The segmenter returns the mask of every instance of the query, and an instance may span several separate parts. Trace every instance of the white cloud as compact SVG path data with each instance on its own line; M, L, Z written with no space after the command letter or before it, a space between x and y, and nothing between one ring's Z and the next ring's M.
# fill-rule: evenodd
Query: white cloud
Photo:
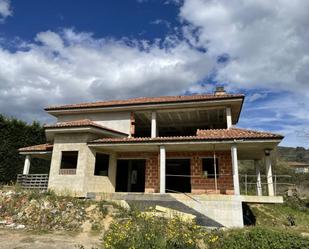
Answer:
M309 1L295 0L296 1L280 0L269 1L265 0L223 0L219 1L213 0L185 0L180 12L180 16L194 27L199 28L197 45L206 47L211 55L217 56L221 54L228 54L231 58L230 62L221 67L218 73L217 80L224 82L230 82L236 87L254 88L255 87L266 87L270 89L290 90L293 85L293 92L298 92L309 97L309 85L308 81L309 75L309 46L308 42L309 38L309 17L308 13L309 5Z
M216 79L220 82L227 83L227 90L257 90L250 95L244 107L251 113L257 113L254 117L242 116L240 126L251 128L270 128L274 131L287 135L287 143L309 145L295 134L309 126L309 69L309 31L309 16L306 12L309 8L309 1L267 0L185 0L180 9L180 16L183 21L182 28L186 41L170 36L152 43L146 40L112 39L96 39L90 34L67 29L59 33L48 31L37 34L35 41L27 44L13 52L0 48L0 112L30 120L37 119L42 120L42 108L50 104L56 104L142 96L166 95L188 93L201 93L213 90L211 85L202 86L194 83L201 82L211 73L216 72ZM221 55L227 55L228 61L215 66L216 58ZM274 92L282 97L266 102ZM194 49L191 45L205 49L206 53L201 50ZM273 116L267 116L265 112L273 110ZM165 3L183 2L171 0ZM0 16L4 17L0 6ZM9 1L0 0L0 4ZM158 24L163 22L156 20ZM11 15L10 10L7 15Z
M10 5L10 0L0 0L0 22L4 20L7 17L12 15L12 11Z
M241 89L252 90L265 89L269 92L284 93L287 98L279 98L268 105L268 109L260 110L255 120L250 119L241 123L248 127L255 125L270 127L275 123L284 124L276 131L289 134L286 141L297 142L309 146L308 142L301 141L296 135L299 131L309 126L309 43L309 34L308 30L309 24L309 1L297 0L293 1L285 0L276 0L272 1L264 0L185 0L183 5L180 9L180 17L183 21L183 28L185 36L196 46L205 48L210 56L228 55L228 61L218 66L216 79L220 82L227 83L227 88L233 90ZM274 110L277 116L273 117L272 121L263 123L263 116L266 110ZM260 92L249 96L248 101L263 100L271 97Z
M169 37L164 41L153 44L146 41L128 40L95 39L88 33L78 33L69 29L59 33L48 31L37 34L35 42L27 44L23 49L16 52L11 52L2 48L0 52L0 112L28 119L42 119L40 110L50 104L56 104L130 97L181 94L185 92L193 83L202 79L213 66L212 61L204 54L191 49L186 43Z

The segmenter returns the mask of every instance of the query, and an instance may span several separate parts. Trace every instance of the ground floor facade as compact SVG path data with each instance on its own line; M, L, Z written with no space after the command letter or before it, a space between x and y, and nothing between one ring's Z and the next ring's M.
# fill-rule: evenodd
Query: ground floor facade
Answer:
M278 141L240 141L214 142L152 141L148 143L138 141L118 143L100 143L88 143L93 139L90 134L75 134L70 136L62 135L55 137L53 144L28 147L19 153L26 155L23 176L27 176L29 172L31 157L40 157L50 160L50 169L48 179L48 188L53 190L60 194L68 194L78 197L109 199L120 199L130 202L136 202L158 204L192 213L206 222L201 224L217 226L238 227L243 226L242 211L242 203L246 202L265 203L281 203L283 198L275 195L272 171L272 161L270 157L270 152L276 145ZM256 192L251 196L244 196L240 189L240 182L238 169L239 165L238 160L253 159L256 171ZM264 165L266 170L265 178L266 190L262 190L262 185L260 169Z

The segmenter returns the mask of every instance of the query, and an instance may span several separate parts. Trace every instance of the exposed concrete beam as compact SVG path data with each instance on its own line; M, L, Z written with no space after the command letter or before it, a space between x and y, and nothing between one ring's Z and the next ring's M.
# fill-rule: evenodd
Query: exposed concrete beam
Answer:
M233 144L231 147L232 165L233 171L233 175L234 193L236 195L240 195L239 179L238 168L237 148L236 144Z
M164 194L166 189L166 153L165 146L160 146L160 194Z
M151 137L154 138L157 136L157 115L155 111L152 111L151 118Z
M256 181L257 187L257 194L258 196L262 196L262 187L261 178L260 167L259 162L258 160L254 160L254 163L256 171L257 183Z
M23 173L24 174L29 174L31 161L31 157L30 155L26 155L24 164Z
M269 150L265 150L265 156L266 172L267 181L268 191L268 195L270 196L274 196L274 188L273 183L272 168L270 155L270 151Z
M232 127L232 120L231 109L232 108L228 107L226 109L226 117L227 127L228 129Z

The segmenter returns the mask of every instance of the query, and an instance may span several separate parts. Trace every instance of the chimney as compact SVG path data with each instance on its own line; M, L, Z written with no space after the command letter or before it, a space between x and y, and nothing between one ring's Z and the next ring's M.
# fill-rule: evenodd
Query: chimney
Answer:
M223 86L217 86L215 91L214 94L214 95L218 96L219 95L225 95L226 93L226 92Z

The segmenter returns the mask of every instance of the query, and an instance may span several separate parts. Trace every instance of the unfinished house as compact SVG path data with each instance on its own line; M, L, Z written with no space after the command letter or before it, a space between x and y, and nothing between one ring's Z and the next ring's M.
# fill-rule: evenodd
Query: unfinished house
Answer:
M57 119L57 123L44 126L48 143L19 149L25 157L24 172L18 177L21 184L43 185L60 193L64 191L80 197L111 198L129 201L141 201L145 203L158 202L163 205L175 204L180 210L189 211L213 226L243 227L242 203L250 202L261 203L282 203L282 197L276 196L274 188L270 155L284 137L273 133L248 130L235 127L239 119L244 100L244 94L227 94L222 87L218 87L214 93L204 95L139 98L55 106L47 107L46 112ZM241 193L241 177L238 171L238 160L253 160L256 170L255 193ZM31 157L45 158L51 161L49 175L29 175ZM265 183L261 178L260 167L266 167Z

